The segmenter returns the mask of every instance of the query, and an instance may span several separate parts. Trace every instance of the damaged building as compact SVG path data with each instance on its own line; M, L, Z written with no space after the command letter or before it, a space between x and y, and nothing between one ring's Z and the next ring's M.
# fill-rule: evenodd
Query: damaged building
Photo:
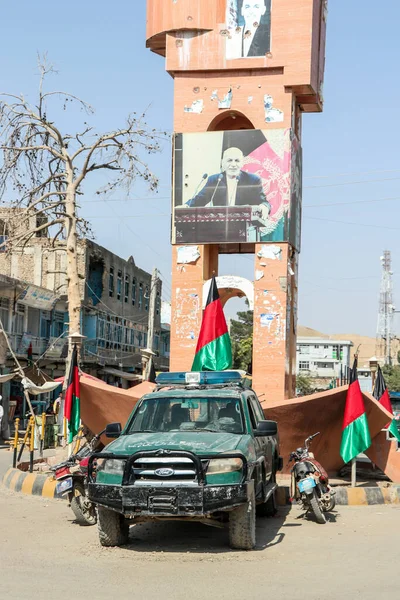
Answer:
M63 374L68 332L67 280L66 273L67 262L64 242L52 240L45 230L36 231L25 245L8 251L6 239L17 236L25 230L33 230L40 225L35 215L25 209L1 208L0 216L0 273L4 280L0 292L0 308L2 312L4 327L16 351L22 360L27 359L25 346L32 341L33 362L41 357L40 366L44 373L53 378ZM147 346L147 338L150 302L151 275L136 265L133 257L125 260L90 240L80 240L78 244L78 267L81 301L81 330L85 338L82 349L82 367L84 371L108 382L123 387L129 387L141 372L141 350ZM161 325L161 304L162 282L158 279L157 284L154 330L155 369L168 371L169 361L169 327ZM22 291L30 288L51 294L51 303L40 309L23 305L20 300ZM24 352L18 352L21 348L20 339L24 338Z

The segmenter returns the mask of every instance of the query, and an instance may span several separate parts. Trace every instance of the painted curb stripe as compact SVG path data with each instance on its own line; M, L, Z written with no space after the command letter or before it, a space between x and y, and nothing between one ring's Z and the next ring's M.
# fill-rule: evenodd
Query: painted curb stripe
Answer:
M334 487L336 504L341 505L361 506L387 504L400 504L400 486L393 486L388 488L370 487L362 488L338 487ZM36 495L52 499L62 499L62 497L56 493L56 481L51 477L40 474L27 473L11 467L7 471L3 477L3 485L13 491L31 495ZM289 487L285 486L278 486L276 493L276 502L278 506L285 506L291 504Z
M48 498L55 498L56 496L56 481L46 478L42 490L42 496Z

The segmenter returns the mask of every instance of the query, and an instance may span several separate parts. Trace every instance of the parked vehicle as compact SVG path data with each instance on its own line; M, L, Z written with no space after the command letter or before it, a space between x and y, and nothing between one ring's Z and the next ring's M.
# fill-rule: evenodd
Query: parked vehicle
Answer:
M130 523L158 520L183 520L196 521L219 527L228 525L231 548L251 550L256 544L256 514L266 516L275 514L276 472L282 468L276 422L266 420L257 396L238 371L192 373L162 373L157 378L155 391L146 395L139 401L123 430L118 422L106 426L106 436L116 439L100 453L93 454L89 460L89 499L98 506L99 541L104 546L118 546L127 543Z
M81 525L95 525L97 522L97 514L95 505L88 499L87 478L89 457L98 448L101 435L106 431L104 430L94 437L80 448L78 452L71 456L65 461L53 467L54 476L57 481L56 490L59 494L67 496L68 500L77 522Z
M299 448L295 451L291 453L289 462L294 461L293 467L291 471L291 496L298 501L302 502L304 509L308 511L312 511L318 523L322 524L326 523L325 513L334 509L335 505L335 493L329 485L328 475L323 467L315 458L313 453L309 451L309 447L313 439L321 433L319 432L309 437L305 441L305 447Z

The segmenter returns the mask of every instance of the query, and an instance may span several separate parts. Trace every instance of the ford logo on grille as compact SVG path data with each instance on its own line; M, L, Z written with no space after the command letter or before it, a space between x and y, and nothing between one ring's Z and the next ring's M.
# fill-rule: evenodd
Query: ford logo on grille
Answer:
M169 468L159 468L154 471L155 475L159 477L171 477L175 472L173 469Z

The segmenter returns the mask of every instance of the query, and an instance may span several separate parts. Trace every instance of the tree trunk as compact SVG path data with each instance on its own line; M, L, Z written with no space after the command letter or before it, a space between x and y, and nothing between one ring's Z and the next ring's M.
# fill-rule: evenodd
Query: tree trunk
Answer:
M66 233L67 273L67 288L68 308L69 324L68 329L69 335L76 333L81 333L81 303L78 268L78 256L76 202L76 190L73 181L73 172L67 170L67 180L68 178L65 207L66 215L65 219ZM65 365L65 374L63 386L62 400L60 408L58 423L61 431L63 431L64 413L65 391L67 387L67 380L70 369L73 347L69 339L68 353Z

